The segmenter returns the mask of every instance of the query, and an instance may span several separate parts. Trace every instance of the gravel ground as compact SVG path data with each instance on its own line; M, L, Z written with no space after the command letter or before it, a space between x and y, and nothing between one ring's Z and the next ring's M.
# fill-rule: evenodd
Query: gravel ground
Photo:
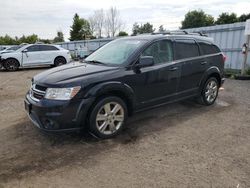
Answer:
M171 104L163 107L140 113L129 119L126 129L117 138L106 140L98 140L88 135L72 134L45 134L36 129L29 121L24 110L23 103L24 96L30 85L30 79L36 74L46 69L34 69L15 72L0 72L0 184L0 188L5 187L115 187L223 187L245 188L250 187L250 81L225 80L224 91L220 92L218 101L215 105L208 107L201 106L189 101Z

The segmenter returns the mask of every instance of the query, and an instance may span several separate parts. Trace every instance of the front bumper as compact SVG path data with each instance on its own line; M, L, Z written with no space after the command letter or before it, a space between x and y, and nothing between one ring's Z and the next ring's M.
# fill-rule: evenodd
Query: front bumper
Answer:
M46 99L42 99L39 101L35 101L27 94L24 102L26 111L28 116L35 126L42 130L47 131L53 132L72 131L78 130L83 128L87 119L87 113L90 107L94 100L94 98L84 99L73 99L68 101L50 100Z

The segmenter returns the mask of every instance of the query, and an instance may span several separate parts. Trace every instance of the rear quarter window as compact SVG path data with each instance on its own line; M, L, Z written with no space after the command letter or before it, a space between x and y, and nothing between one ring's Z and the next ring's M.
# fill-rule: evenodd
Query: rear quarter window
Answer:
M200 42L198 42L198 43L200 47L201 53L202 55L206 55L213 54L221 52L219 48L215 45L210 43Z
M176 40L175 41L175 59L183 59L188 58L195 57L199 56L199 50L198 46L194 40L190 40L178 39Z

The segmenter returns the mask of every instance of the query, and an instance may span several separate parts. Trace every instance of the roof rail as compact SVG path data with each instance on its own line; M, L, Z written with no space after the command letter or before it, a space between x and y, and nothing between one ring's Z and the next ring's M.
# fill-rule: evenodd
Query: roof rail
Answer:
M201 32L188 32L184 30L174 30L176 31L171 31L157 32L151 33L151 35L155 35L159 34L166 35L184 35L182 34L187 35L195 35L206 36L207 38L207 35Z

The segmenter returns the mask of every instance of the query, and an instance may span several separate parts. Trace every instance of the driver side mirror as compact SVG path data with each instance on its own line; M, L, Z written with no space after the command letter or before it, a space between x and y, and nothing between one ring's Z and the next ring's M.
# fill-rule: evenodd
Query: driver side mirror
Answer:
M27 53L28 51L29 50L25 49L21 52L23 53Z
M139 63L135 65L137 66L135 67L140 68L147 67L155 65L154 64L154 60L153 56L142 56L141 58L140 56Z

